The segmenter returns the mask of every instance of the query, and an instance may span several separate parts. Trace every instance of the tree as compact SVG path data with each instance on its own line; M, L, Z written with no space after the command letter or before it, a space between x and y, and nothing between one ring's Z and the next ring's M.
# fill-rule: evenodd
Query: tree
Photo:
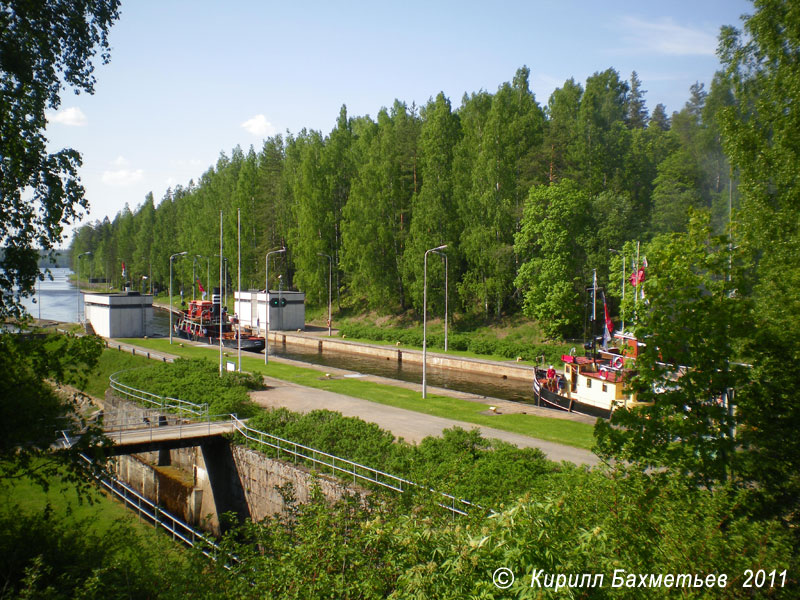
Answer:
M515 236L514 250L522 262L514 284L523 292L523 310L526 315L538 320L543 331L550 337L558 337L575 333L581 324L583 289L587 283L582 270L586 265L586 254L583 246L591 221L591 204L589 195L570 180L562 180L559 184L531 188L524 210L521 229Z
M46 148L46 111L59 109L62 91L68 86L78 92L94 93L93 59L99 46L101 62L109 61L108 31L118 16L119 0L91 0L32 2L11 0L3 2L0 11L0 157L0 195L4 203L0 218L0 244L5 248L0 265L0 317L22 315L21 298L31 293L39 273L37 248L51 249L61 242L63 227L77 217L87 206L77 174L81 161L80 154L71 148L49 153Z
M626 100L626 114L628 127L634 129L640 129L645 127L648 121L648 115L644 99L644 95L647 91L641 89L641 82L635 70L631 74L629 90Z
M737 465L735 430L737 420L731 407L730 391L741 388L747 378L747 368L735 362L749 326L749 302L733 290L741 287L740 278L743 272L734 256L726 238L713 236L707 213L694 212L688 232L657 237L646 248L647 263L646 301L638 301L633 328L635 337L642 342L628 386L640 402L651 402L650 406L616 409L609 422L599 421L595 429L599 455L632 463L642 468L667 468L709 488L731 476Z
M794 1L764 0L757 3L755 13L744 20L744 32L730 27L723 29L719 52L735 102L721 109L720 124L723 145L734 168L738 170L741 209L736 216L736 243L756 262L752 280L754 311L758 318L749 335L746 354L753 362L752 382L737 393L738 409L750 426L743 432L743 444L750 450L744 470L748 477L759 484L755 491L761 496L764 513L789 515L796 523L800 517L800 441L795 433L800 427L800 402L795 392L800 384L800 371L794 367L798 362L797 340L800 335L800 299L796 291L800 285L800 180L796 175L800 160L800 107L796 104L800 90L800 16Z
M535 154L541 147L544 115L529 88L529 70L523 67L517 71L512 84L504 83L493 98L481 126L480 135L474 137L476 156L468 172L471 185L466 197L458 202L463 228L460 243L467 264L460 291L465 300L478 299L488 317L490 302L498 317L511 297L517 267L513 250L513 236L521 219L522 205L530 185L530 173Z
M411 202L413 215L410 227L410 239L405 248L403 259L404 284L416 309L423 309L423 258L426 250L446 243L451 245L447 250L452 278L456 280L455 274L459 248L455 245L461 228L454 202L453 187L453 164L455 149L462 133L459 116L452 111L450 101L440 91L435 100L431 99L425 107L419 141L422 184L419 193L415 194ZM429 297L429 303L438 304L437 296ZM440 261L432 261L434 265Z

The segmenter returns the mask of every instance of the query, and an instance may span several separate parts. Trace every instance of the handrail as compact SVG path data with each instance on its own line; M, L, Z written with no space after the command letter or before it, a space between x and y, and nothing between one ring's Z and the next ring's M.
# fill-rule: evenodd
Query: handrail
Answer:
M109 376L109 384L112 389L128 397L157 406L162 410L177 409L179 414L188 413L197 416L207 417L209 408L208 403L199 404L176 398L161 396L122 384L115 377L119 374L133 369L115 372Z
M294 442L251 428L235 416L231 415L234 427L238 433L247 439L278 450L278 455L282 452L301 459L308 460L317 465L330 468L333 473L342 473L352 477L354 483L359 480L375 484L381 487L402 493L412 488L425 489L448 500L450 504L437 503L440 507L445 508L456 514L467 515L467 507L483 508L464 499L431 488L427 488L409 480Z
M210 538L179 519L112 475L103 468L99 473L93 471L92 476L107 490L122 501L124 505L150 520L155 527L160 527L172 535L173 540L177 538L190 547L199 546L199 550L203 555L216 561L218 557L207 549L208 547L219 553L219 545ZM91 467L93 461L83 453L79 456ZM229 559L237 560L235 556L228 554ZM225 568L231 569L226 563Z

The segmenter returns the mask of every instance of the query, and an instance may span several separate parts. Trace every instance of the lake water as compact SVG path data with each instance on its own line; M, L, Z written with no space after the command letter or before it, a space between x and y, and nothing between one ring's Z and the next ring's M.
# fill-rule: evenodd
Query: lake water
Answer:
M69 277L73 272L67 268L51 268L50 272L52 276L52 280L46 275L44 281L38 282L35 296L23 300L23 304L32 317L67 322L76 322L79 302L75 286Z

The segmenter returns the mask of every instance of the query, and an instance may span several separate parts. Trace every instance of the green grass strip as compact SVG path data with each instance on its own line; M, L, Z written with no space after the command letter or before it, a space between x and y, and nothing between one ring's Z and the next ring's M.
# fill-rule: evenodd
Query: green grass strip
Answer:
M263 358L242 355L242 370L262 373L266 376L316 389L320 389L374 402L472 424L485 426L589 450L593 445L593 425L562 419L542 417L528 414L488 415L479 414L489 409L487 404L432 394L423 400L419 392L402 387L351 379L325 379L319 370L299 367L272 361L265 367ZM172 344L163 339L136 339L121 339L120 341L160 352L169 353L187 358L201 358L218 362L218 350L199 346ZM236 361L235 352L229 352L225 360Z

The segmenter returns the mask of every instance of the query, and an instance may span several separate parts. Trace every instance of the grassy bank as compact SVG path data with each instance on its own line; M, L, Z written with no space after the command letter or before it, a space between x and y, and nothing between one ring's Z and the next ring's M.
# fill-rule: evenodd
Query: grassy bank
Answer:
M489 408L487 404L430 394L424 401L417 391L401 387L351 379L326 379L318 370L273 362L265 366L262 358L243 356L242 369L270 377L317 389L321 389L396 407L473 424L487 426L540 439L586 449L590 449L593 444L593 429L591 425L561 419L549 418L523 414L491 415L479 414ZM214 362L218 362L218 350L188 345L169 344L167 340L157 339L129 339L122 341L162 352L166 352L188 358L203 358ZM108 351L104 354L121 354L117 351ZM101 380L95 385L103 385Z

